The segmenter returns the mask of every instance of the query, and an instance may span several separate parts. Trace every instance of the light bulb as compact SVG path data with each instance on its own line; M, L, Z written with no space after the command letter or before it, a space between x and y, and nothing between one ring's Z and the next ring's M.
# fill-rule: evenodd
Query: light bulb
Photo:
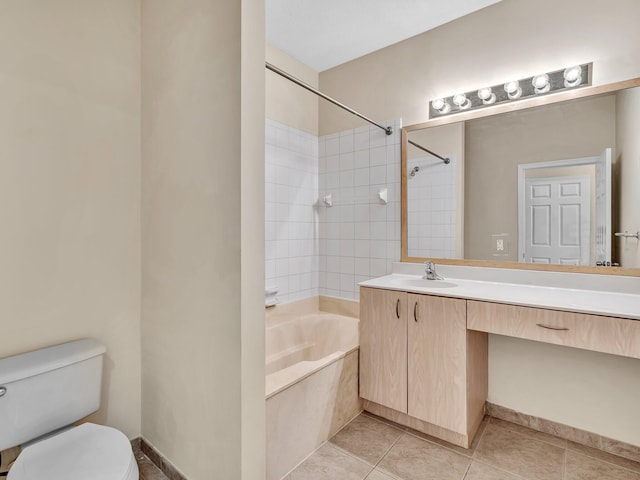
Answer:
M519 98L522 94L522 90L519 85L519 80L509 82L504 85L504 89L509 99L512 100Z
M471 107L471 103L470 99L467 98L465 94L458 94L453 97L453 103L461 110L469 109Z
M540 94L550 92L551 86L548 74L540 74L542 75L537 75L533 77L532 81L532 85L536 94Z
M484 87L486 88L481 88L477 93L478 96L482 101L484 105L489 105L495 103L497 98L495 94L494 92L493 94L491 87Z
M432 107L441 114L446 114L450 112L451 110L451 106L445 99L441 98L432 101Z
M564 86L568 88L577 86L582 83L582 66L573 66L565 69L564 74Z

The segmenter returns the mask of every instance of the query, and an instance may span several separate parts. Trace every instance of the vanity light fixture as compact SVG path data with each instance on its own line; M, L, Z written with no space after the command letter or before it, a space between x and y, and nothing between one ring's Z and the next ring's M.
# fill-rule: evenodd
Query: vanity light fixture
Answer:
M469 100L465 94L458 94L453 97L453 103L457 106L459 110L465 110L470 108L471 106L471 101Z
M517 81L512 81L508 82L504 85L504 89L506 93L509 100L514 100L520 98L522 95L522 89L520 86L519 81L515 80Z
M550 79L548 74L540 74L542 75L537 75L533 77L532 81L532 85L536 94L541 94L546 93L550 91L551 87Z
M441 114L446 114L451 112L451 105L446 100L441 98L442 99L437 99L432 101L431 104L432 108L439 112Z
M524 99L532 97L591 85L592 69L592 63L587 64L577 65L547 73L542 73L518 80L514 80L501 84L484 87L474 91L458 93L449 97L437 98L429 103L429 119L461 112Z
M497 95L493 92L491 87L486 87L478 90L477 94L480 100L482 101L483 105L490 105L495 103L497 99Z
M578 85L582 82L582 66L576 66L570 67L564 70L563 74L564 78L564 85L566 88L570 88L574 87Z

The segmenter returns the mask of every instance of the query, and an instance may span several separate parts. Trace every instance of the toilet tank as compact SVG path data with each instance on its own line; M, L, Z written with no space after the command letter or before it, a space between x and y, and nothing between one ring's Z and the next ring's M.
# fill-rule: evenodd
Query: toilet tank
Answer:
M103 355L107 349L94 339L82 339L75 341L5 358L0 360L0 451L16 446L68 425L98 410L100 403Z

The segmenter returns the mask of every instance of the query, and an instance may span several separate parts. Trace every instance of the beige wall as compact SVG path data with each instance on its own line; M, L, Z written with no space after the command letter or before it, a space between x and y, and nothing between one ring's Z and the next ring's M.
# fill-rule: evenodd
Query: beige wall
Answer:
M614 216L614 229L621 232L628 231L633 234L640 230L640 94L640 87L617 94L617 127L616 164L620 165L616 177L620 206L617 219ZM640 266L640 240L630 238L618 240L617 244L621 265L631 265Z
M640 76L640 45L637 32L637 20L640 16L640 3L636 0L615 0L608 2L590 2L588 8L582 0L504 0L499 3L421 35L324 72L320 73L320 89L377 120L402 117L405 126L428 120L427 102L434 98L530 75L539 71L550 71L583 62L594 61L594 84L598 85ZM637 407L629 400L636 398L638 360L614 358L621 361L601 363L605 368L592 368L602 360L600 354L566 348L550 349L533 342L523 350L518 340L493 336L490 346L490 401L515 409L640 445ZM352 116L321 103L319 132L323 135L359 126L363 122ZM562 377L555 374L550 378L549 370L562 366Z
M261 0L236 2L217 0L142 0L142 126L142 254L142 333L143 410L141 434L191 480L208 480L213 478L256 479L264 478L264 311L262 302L264 271L264 184L264 6Z
M140 210L140 141L139 6L137 0L95 0L90 2L35 0L6 0L0 3L0 236L0 357L83 337L92 337L107 345L102 407L91 419L120 429L131 438L140 435Z
M269 70L265 70L266 92L266 117L292 127L318 136L319 106L319 97L275 73ZM315 88L318 88L319 73L273 46L266 45L266 60L272 64Z
M321 90L369 116L379 120L402 117L405 126L428 120L428 102L434 98L501 83L512 78L523 78L538 72L551 71L575 64L594 61L594 84L602 84L640 76L640 44L637 33L637 20L640 16L640 3L636 0L614 0L606 2L589 2L588 7L583 0L503 0L503 1L433 30L321 73L320 78ZM360 120L329 105L320 103L320 134L324 135L361 125Z
M509 255L497 260L518 261L518 165L523 164L597 156L605 150L615 146L615 95L609 95L474 120L466 122L466 154L465 235L465 258L481 260L496 260L492 253L492 235L506 233L510 235Z
M240 306L241 337L240 346L241 443L240 480L263 480L266 475L266 406L264 398L265 390L265 309L264 304L265 244L265 80L263 76L265 57L265 0L243 0L241 22L241 56L242 62L241 95L241 155L240 159L241 177L240 181L241 197L241 291ZM225 440L221 437L216 441L220 442Z

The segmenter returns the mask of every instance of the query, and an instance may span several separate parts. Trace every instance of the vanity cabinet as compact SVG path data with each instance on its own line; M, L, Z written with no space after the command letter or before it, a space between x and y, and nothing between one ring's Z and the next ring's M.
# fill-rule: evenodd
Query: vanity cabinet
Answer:
M408 341L408 402L407 413L411 416L453 431L465 432L466 428L465 408L466 364L465 358L466 346L466 300L409 293L409 302Z
M360 314L361 320L359 324L360 352L360 397L397 411L407 412L407 292L362 288L360 295Z
M468 328L470 329L530 340L635 358L640 358L640 321L627 319L580 313L468 300Z
M483 417L487 390L487 333L467 330L466 311L466 300L372 288L362 287L360 291L360 396L366 400L365 408L373 413L464 447L468 447Z

